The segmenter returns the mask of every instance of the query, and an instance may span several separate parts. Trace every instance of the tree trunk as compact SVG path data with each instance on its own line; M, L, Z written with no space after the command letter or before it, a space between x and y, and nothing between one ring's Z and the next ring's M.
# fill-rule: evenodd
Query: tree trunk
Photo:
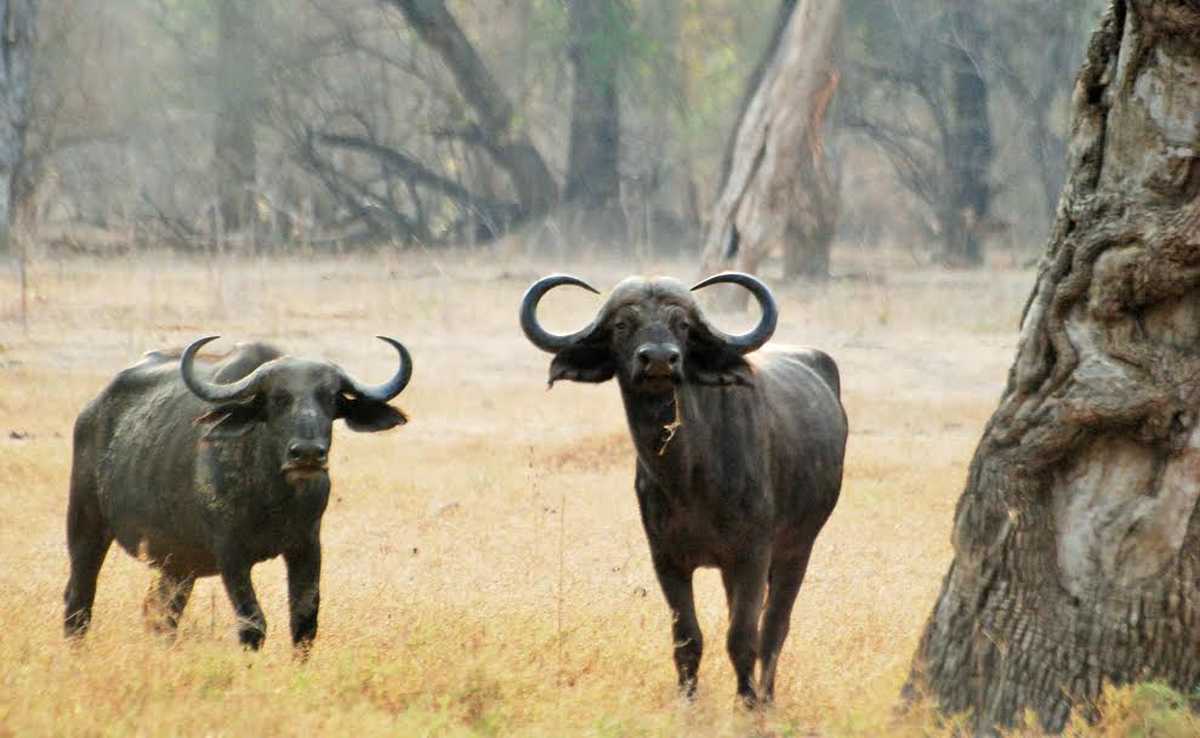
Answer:
M216 77L218 104L214 136L214 162L220 229L226 233L240 231L253 224L255 201L257 152L255 130L255 121L259 100L258 77L256 57L256 3L239 0L217 0L218 70Z
M618 80L620 58L625 52L629 11L622 0L568 0L570 47L569 57L574 71L574 87L570 127L568 163L564 198L575 207L582 232L589 237L613 239L623 243L626 235L625 217L621 208L619 171L620 127Z
M1200 682L1200 441L1200 149L1200 8L1194 0L1116 0L1093 38L1074 93L1069 169L1053 233L1022 322L1017 354L1000 405L985 428L957 508L952 539L956 554L919 644L906 694L930 693L946 712L973 711L979 734L1020 721L1026 709L1036 712L1044 730L1061 731L1073 706L1093 717L1103 684L1158 679L1190 695Z
M485 148L497 163L508 174L525 217L545 214L557 204L558 188L542 157L519 124L511 103L441 0L385 0L398 9L421 39L438 53L455 79L457 86L465 101L476 113L478 130L469 139Z
M836 194L823 161L820 129L837 81L831 60L841 18L841 3L824 0L801 0L784 4L793 6L777 42L772 44L770 62L764 67L732 138L726 173L705 240L703 264L706 273L732 267L752 273L773 249L783 248L788 276L828 277L828 251L833 235L831 219L836 217Z
M805 278L815 280L828 280L831 250L840 211L839 183L833 178L825 159L821 133L826 114L837 89L839 78L831 63L825 85L818 90L812 101L811 116L806 138L807 157L795 171L797 181L794 187L808 196L794 199L796 207L804 209L788 214L784 236L784 277L788 279Z
M30 76L37 11L37 0L0 0L0 86L0 253L8 250L16 182L24 157L25 133L28 122L31 102L30 89Z
M993 157L993 146L988 108L988 89L975 54L982 47L977 8L967 6L967 0L958 0L948 12L952 43L947 46L947 64L951 77L949 84L948 137L945 161L949 170L949 207L943 209L940 216L946 263L976 267L983 262L983 253L978 226L986 221L990 213L991 187L987 180Z

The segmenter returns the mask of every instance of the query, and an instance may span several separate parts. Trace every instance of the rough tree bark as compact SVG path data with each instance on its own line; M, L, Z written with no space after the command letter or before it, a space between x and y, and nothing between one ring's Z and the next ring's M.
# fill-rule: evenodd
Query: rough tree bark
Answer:
M824 0L784 0L782 32L768 50L769 62L751 78L755 85L731 139L723 180L705 240L702 263L706 273L732 267L752 273L773 249L783 248L787 276L827 277L829 253L837 212L837 195L824 162L820 134L825 112L838 82L832 59L842 13L841 3Z
M419 37L437 52L455 79L457 86L465 101L475 111L477 131L464 132L463 138L485 148L496 162L509 176L525 217L545 214L557 204L558 188L544 160L520 125L511 103L455 20L441 0L384 0L399 9Z
M30 88L30 75L37 11L37 0L0 0L0 77L0 252L7 251L10 238L11 214L14 198L14 185L24 157L25 133L28 121L31 101Z
M218 0L216 7L217 15L218 61L216 78L218 107L214 135L214 172L221 229L225 232L237 232L252 224L255 203L257 150L255 120L260 98L256 57L256 3L239 0Z
M1158 679L1190 694L1200 683L1200 281L1200 3L1194 0L1115 0L1092 41L1075 89L1069 167L1053 232L1022 321L1018 350L1000 405L986 426L956 510L952 541L956 553L915 655L908 695L928 693L948 712L973 711L979 734L1013 724L1030 708L1046 730L1061 731L1074 706L1093 717L1103 684Z
M620 202L619 156L620 150L620 122L618 88L618 71L625 44L629 14L623 0L567 0L570 41L569 57L574 71L574 83L564 199L577 210L579 227L584 235L625 241L626 225Z

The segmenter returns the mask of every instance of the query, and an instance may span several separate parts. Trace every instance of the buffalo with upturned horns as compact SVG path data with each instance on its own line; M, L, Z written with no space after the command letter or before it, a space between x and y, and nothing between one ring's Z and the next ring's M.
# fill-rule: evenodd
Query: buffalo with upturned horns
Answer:
M399 352L399 368L388 382L375 386L362 385L333 363L290 357L263 343L241 345L219 361L197 361L197 350L218 337L212 336L193 341L181 354L155 351L122 372L83 410L76 421L67 522L70 576L65 592L64 630L68 637L84 635L89 625L99 571L112 541L160 571L144 603L149 625L172 635L197 577L220 575L237 616L239 640L245 647L259 649L267 626L251 583L251 567L281 554L286 562L293 644L305 651L317 633L321 555L320 526L331 488L327 468L333 420L341 418L355 431L382 431L407 422L403 413L387 403L404 389L411 377L412 361L406 348L393 338L379 337Z
M838 501L848 424L840 400L839 370L831 357L818 350L782 346L760 351L772 336L779 314L768 286L746 273L724 273L709 278L689 289L675 279L630 277L616 286L591 324L571 335L555 335L542 328L536 317L537 304L550 289L567 284L598 292L576 276L552 275L535 282L526 293L519 312L522 329L534 346L553 354L549 381L602 382L617 378L637 456L635 488L655 572L673 616L674 657L681 690L694 696L703 641L694 606L692 582L696 567L719 568L731 614L726 646L736 673L738 695L749 705L773 699L778 660L815 539ZM704 316L690 291L724 282L749 289L763 311L758 326L743 335L729 335L714 327ZM754 684L754 668L761 661L760 681Z

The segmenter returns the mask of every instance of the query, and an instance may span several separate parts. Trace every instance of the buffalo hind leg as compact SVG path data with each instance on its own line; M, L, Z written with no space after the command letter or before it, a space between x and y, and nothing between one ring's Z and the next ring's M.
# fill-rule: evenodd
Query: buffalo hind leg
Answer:
M249 565L239 563L223 566L221 575L222 580L237 616L239 641L245 647L256 651L260 648L266 634L266 621L253 588Z
M771 568L766 608L764 612L761 633L761 685L762 697L768 703L773 701L778 660L784 643L789 632L792 609L805 575L813 545L811 541L774 562Z
M690 699L694 698L697 688L697 677L703 649L703 638L695 613L693 590L693 572L656 557L653 562L660 585L673 616L672 633L674 648L674 658L678 675L679 687L683 695Z
M758 659L759 645L759 621L762 614L768 567L768 557L764 555L755 555L728 567L722 567L722 578L725 585L729 607L729 628L727 636L727 651L735 670L738 695L747 707L755 707L759 701L754 685L754 669Z
M151 632L171 638L176 634L179 620L190 598L195 580L191 575L163 569L157 575L148 592L143 605L143 613L146 626Z
M321 553L319 542L284 554L287 568L291 633L293 644L301 658L306 657L317 632L320 595L319 588Z
M75 488L73 483L67 517L67 539L70 562L70 576L64 592L64 635L69 638L80 637L86 633L90 623L98 576L113 538L102 518L94 496Z

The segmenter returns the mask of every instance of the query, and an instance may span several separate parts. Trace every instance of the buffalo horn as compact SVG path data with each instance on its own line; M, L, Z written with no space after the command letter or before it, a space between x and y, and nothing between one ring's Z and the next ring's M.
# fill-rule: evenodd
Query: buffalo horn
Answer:
M541 298L550 290L561 285L572 285L580 287L599 295L597 290L579 278L563 274L557 274L544 277L529 287L521 303L520 316L520 324L528 340L542 350L551 353L556 353L570 346L589 333L594 328L594 323L575 333L562 335L554 334L544 329L537 320L536 311Z
M382 384L371 386L361 384L343 371L342 375L349 392L361 398L381 402L386 402L397 396L408 384L412 374L413 365L411 357L405 346L395 339L383 336L376 337L395 348L400 358L400 366L392 378Z
M185 349L181 357L180 368L183 382L193 394L207 402L218 403L244 400L253 393L261 377L261 366L250 374L237 381L226 384L216 384L200 379L194 375L194 355L205 345L220 337L215 335L201 338L194 341Z
M756 327L748 332L738 335L730 335L710 327L714 334L737 352L744 354L754 351L764 345L774 333L778 318L778 309L770 289L762 282L749 274L729 271L712 276L691 287L693 291L715 284L726 283L738 285L747 289L756 299L762 311L762 316Z

